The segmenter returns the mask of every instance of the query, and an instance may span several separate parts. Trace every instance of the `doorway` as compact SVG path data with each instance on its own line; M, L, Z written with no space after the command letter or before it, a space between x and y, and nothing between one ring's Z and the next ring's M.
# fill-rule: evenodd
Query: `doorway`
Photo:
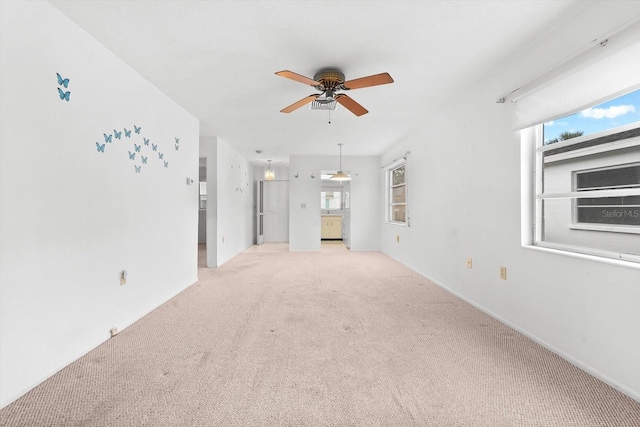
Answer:
M331 170L322 170L321 175L320 210L321 220L321 244L325 245L331 243L341 244L349 249L350 215L350 181L334 181L329 178L337 171Z

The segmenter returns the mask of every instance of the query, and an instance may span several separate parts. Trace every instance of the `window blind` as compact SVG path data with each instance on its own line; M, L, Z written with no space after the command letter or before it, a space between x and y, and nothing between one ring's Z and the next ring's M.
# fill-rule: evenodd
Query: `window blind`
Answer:
M569 60L556 69L513 92L508 99L515 104L515 129L520 130L583 110L589 106L601 103L640 88L640 21L637 21L592 47L581 54Z

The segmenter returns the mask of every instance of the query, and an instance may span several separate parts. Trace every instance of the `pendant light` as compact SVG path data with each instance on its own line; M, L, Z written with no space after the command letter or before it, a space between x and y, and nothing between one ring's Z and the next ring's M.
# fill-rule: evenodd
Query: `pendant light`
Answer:
M339 143L338 145L340 148L340 167L337 173L333 174L330 179L330 180L339 181L348 181L352 179L351 176L347 174L342 171L342 165L341 152L343 143Z
M274 180L275 178L275 174L273 170L271 168L271 160L268 160L269 165L267 170L265 170L264 177L265 180Z

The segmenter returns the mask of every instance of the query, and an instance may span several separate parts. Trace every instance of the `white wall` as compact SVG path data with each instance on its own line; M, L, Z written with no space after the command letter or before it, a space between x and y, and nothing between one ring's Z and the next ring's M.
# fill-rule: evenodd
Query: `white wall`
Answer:
M218 138L217 143L217 229L217 267L252 245L254 241L253 225L254 207L254 194L255 190L253 168L246 159L236 152L224 141Z
M290 197L290 250L299 251L320 250L321 223L320 218L319 199L322 183L320 177L320 171L334 169L339 162L339 156L298 156L290 156L290 173L289 177ZM380 196L379 156L343 156L343 170L352 176L350 183L351 210L350 217L350 238L351 250L362 251L379 250ZM315 179L311 179L311 174L315 174Z
M255 187L253 182L255 171L245 158L231 148L225 141L215 137L201 137L199 145L199 155L206 164L207 198L206 221L207 267L218 267L253 244L255 236L254 221Z
M1 43L0 230L1 239L0 260L0 406L4 406L108 338L112 326L122 330L197 280L197 185L186 185L186 178L198 179L198 121L49 4L40 2L1 2ZM121 138L106 144L102 133L113 134L115 129L123 132ZM127 285L120 286L120 271L129 270ZM58 83L56 72L69 79L67 89ZM158 149L156 153L142 142L147 137ZM58 88L70 94L68 102L59 97ZM125 137L124 128L133 131L130 138ZM179 150L175 150L175 137L179 137ZM141 127L139 135L133 129L134 125ZM105 148L99 153L96 143Z
M518 133L512 132L514 117L511 105L495 103L502 75L497 74L461 94L452 94L450 104L443 107L438 115L424 118L424 127L411 133L383 156L381 165L409 150L407 169L411 228L383 224L381 236L382 251L534 339L555 352L635 398L640 398L640 270L521 247L520 160L520 141ZM507 282L499 279L499 266L507 266ZM473 269L467 269L465 263L468 256L473 257Z

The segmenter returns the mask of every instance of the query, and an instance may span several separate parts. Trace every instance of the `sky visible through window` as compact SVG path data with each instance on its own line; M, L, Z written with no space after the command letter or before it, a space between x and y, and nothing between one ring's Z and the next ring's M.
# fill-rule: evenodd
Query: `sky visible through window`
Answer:
M587 135L635 122L640 121L640 90L635 91L612 100L571 115L548 122L544 124L544 141L546 145L555 139L562 140L561 134L567 132L572 133L579 132L583 132L583 135Z

